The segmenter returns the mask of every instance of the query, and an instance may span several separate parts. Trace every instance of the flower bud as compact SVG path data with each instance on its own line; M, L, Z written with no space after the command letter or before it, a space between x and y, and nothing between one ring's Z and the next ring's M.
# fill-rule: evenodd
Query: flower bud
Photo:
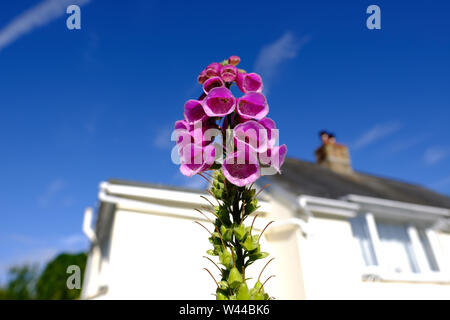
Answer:
M237 68L234 66L230 64L223 66L222 67L220 71L220 75L224 82L231 82L235 80L238 73Z
M234 289L239 287L243 281L242 275L241 274L236 267L233 267L230 271L228 279L229 286Z
M243 73L239 72L236 78L236 82L239 88L243 93L254 92L262 92L263 86L262 80L260 76L258 74L254 73Z
M237 293L237 300L249 300L250 298L249 290L247 285L244 281L239 287L239 289Z
M198 77L198 82L201 84L203 84L208 78L206 74L206 70L203 70Z
M205 69L206 75L209 79L209 77L218 76L220 75L220 71L222 66L221 67L220 63L215 62L213 63L212 63Z
M240 62L240 57L236 56L232 55L234 56L230 56L228 60L228 63L231 65L235 66L239 64Z
M223 87L225 86L224 82L221 77L214 76L206 80L203 85L203 89L206 94L207 94L214 88L219 87Z

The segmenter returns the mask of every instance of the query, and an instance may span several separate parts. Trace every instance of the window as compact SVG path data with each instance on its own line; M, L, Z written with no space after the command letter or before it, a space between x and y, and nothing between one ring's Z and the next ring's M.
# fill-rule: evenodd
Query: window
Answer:
M423 230L418 230L420 240L421 244L426 256L428 264L430 270L435 272L439 271L438 265L433 251L429 240L425 231Z
M406 225L398 225L387 223L383 223L377 222L376 225L380 242L380 258L383 262L383 266L389 271L394 272L409 272L418 273L419 269L416 257L413 251L411 242Z
M428 238L427 231L410 225L390 222L381 220L375 220L372 214L366 214L350 219L353 236L358 242L361 250L363 263L367 266L377 266L388 272L397 273L417 273L438 272L439 268L432 247Z
M358 240L362 254L364 262L366 266L374 266L378 264L372 242L370 236L368 228L364 216L360 216L349 220L352 226L352 230L354 238Z

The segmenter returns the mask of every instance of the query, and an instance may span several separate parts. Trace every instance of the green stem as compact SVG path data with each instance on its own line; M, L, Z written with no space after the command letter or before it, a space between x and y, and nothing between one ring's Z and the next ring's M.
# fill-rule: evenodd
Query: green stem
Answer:
M233 210L232 214L233 216L233 220L236 226L238 226L242 223L241 218L241 210L239 206L239 203L242 198L242 193L239 189L235 189L235 196L233 204ZM245 266L244 261L245 257L244 254L243 249L238 240L236 238L235 240L236 262L236 266L239 271L241 271L245 270Z

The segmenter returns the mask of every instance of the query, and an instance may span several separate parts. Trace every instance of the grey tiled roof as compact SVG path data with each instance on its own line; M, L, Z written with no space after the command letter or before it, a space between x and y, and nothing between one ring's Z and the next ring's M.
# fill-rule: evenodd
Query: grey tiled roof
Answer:
M356 172L352 175L341 175L329 169L314 163L291 158L287 158L282 168L282 175L267 176L272 183L276 183L293 193L297 195L307 195L337 199L347 195L352 194L372 197L418 204L446 208L450 208L450 197L433 191L422 186L410 183L402 182L397 180Z

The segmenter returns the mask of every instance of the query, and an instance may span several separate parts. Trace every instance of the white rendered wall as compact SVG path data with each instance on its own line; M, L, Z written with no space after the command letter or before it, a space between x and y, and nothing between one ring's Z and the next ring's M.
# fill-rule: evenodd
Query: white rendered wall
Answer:
M107 294L98 298L103 299L216 299L213 295L216 287L212 279L202 268L207 267L219 281L219 272L213 264L202 257L206 255L206 250L211 248L208 238L208 233L190 219L177 218L169 216L118 210L116 216L112 236L110 259L102 277L108 285ZM265 263L272 257L278 257L266 269L261 277L264 281L271 273L278 276L270 280L265 288L272 296L286 298L298 298L298 295L285 295L291 291L284 285L293 285L292 278L288 276L289 271L301 275L297 270L292 270L292 265L278 262L286 262L286 256L282 257L284 252L289 252L289 257L293 262L296 258L292 256L297 251L292 251L288 240L285 245L278 238L273 248L264 236L261 240L262 251L270 252L271 256L254 263L248 268L246 277L254 278L248 282L253 285ZM216 263L218 257L211 257ZM204 225L209 226L206 221Z
M350 224L346 219L320 218L315 217L310 221L311 233L306 239L301 241L300 249L304 282L305 282L306 299L450 299L450 284L441 284L429 282L386 281L380 282L363 281L361 276L364 268L358 243L353 239ZM439 241L449 257L450 243L450 234L438 234Z

